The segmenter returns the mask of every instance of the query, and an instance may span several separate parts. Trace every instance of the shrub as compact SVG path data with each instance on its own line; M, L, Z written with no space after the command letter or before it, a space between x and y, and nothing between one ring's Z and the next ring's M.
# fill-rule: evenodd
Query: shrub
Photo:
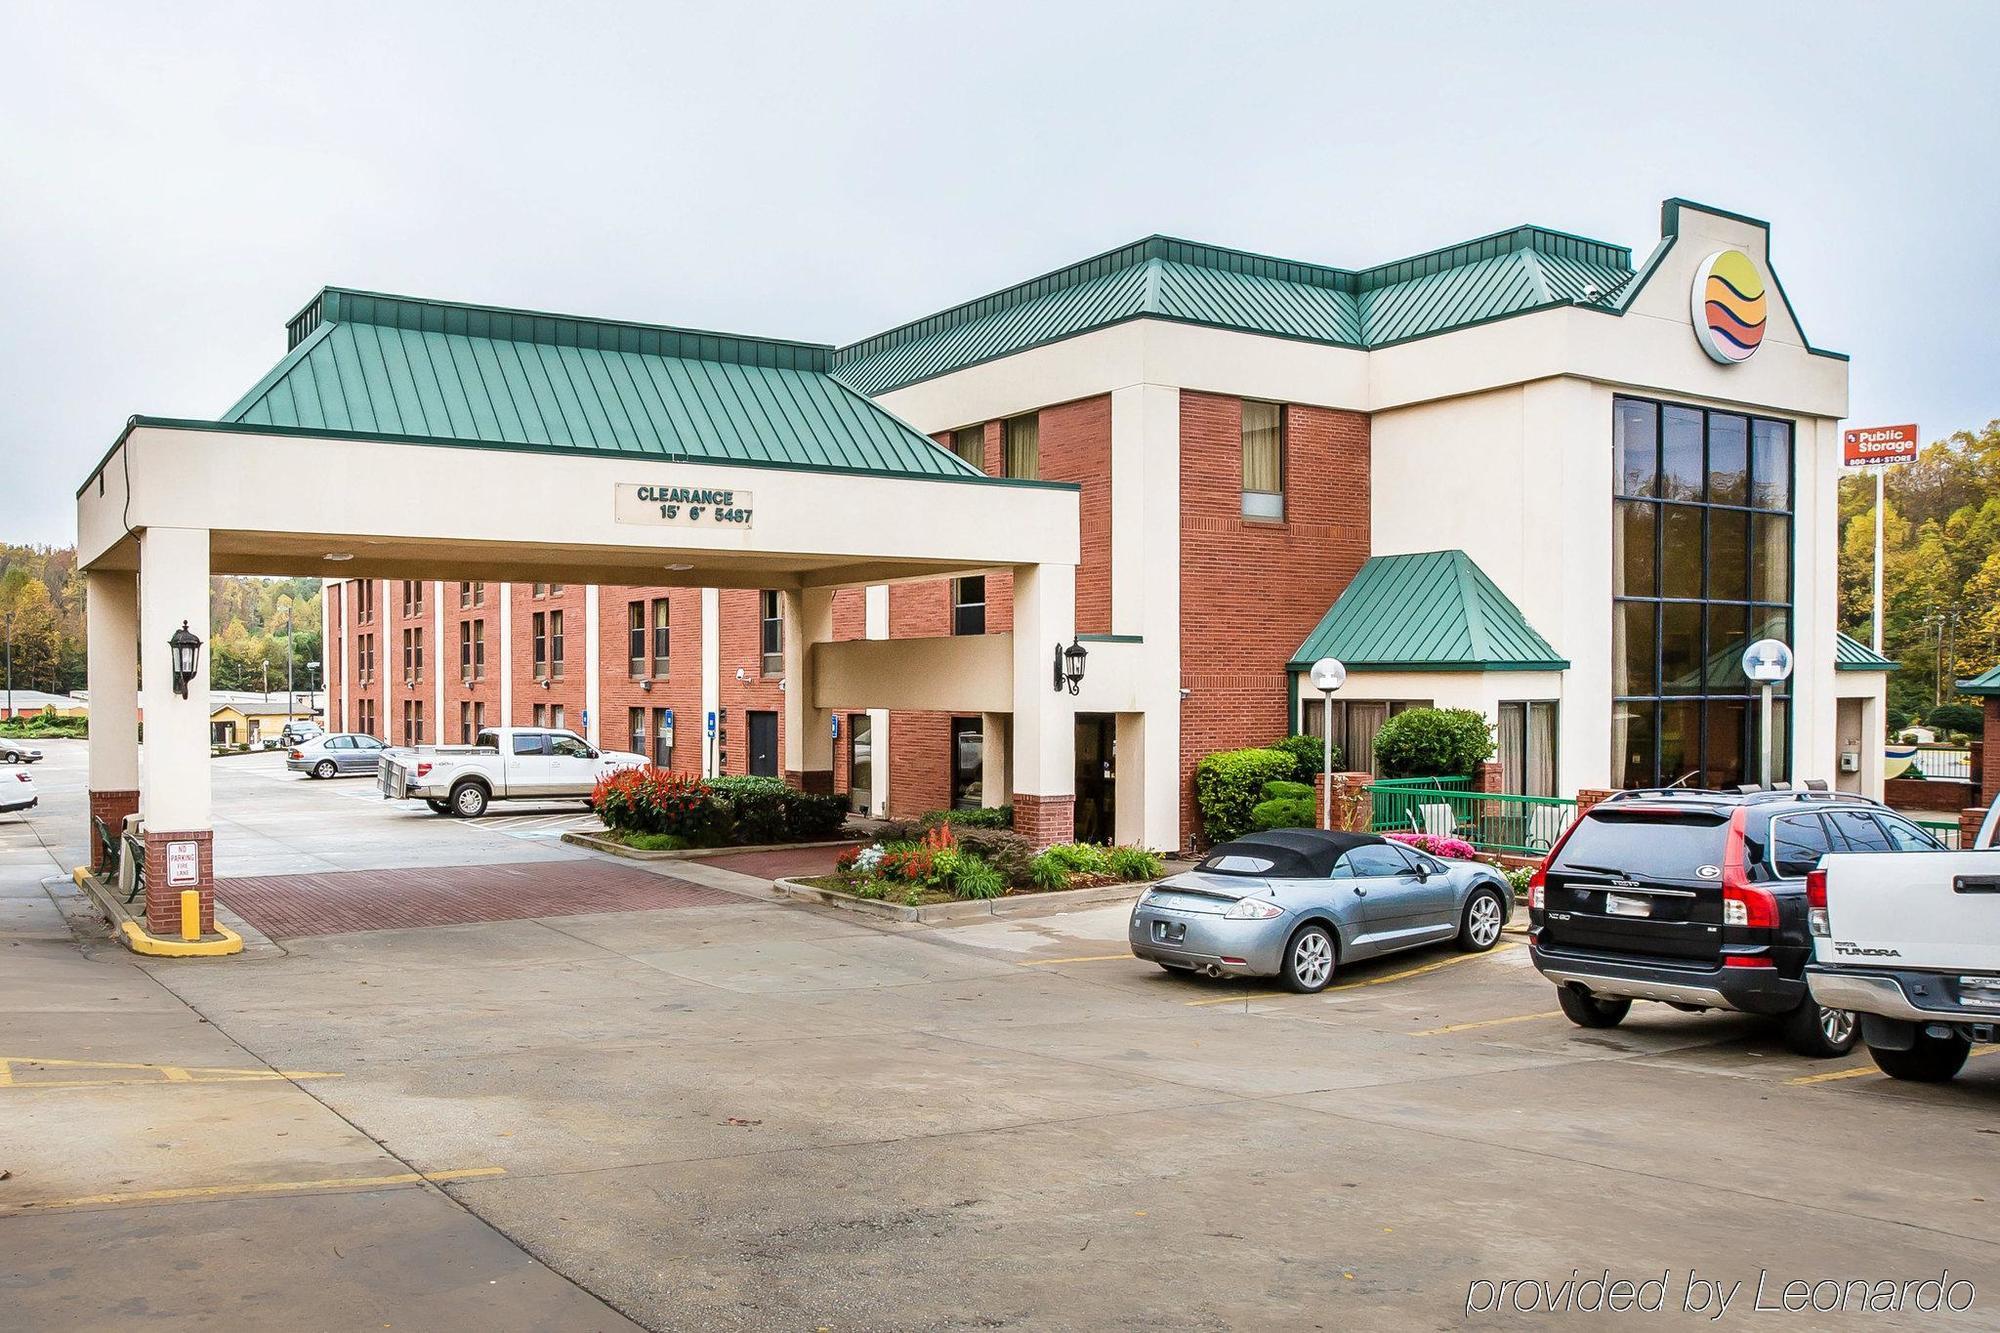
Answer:
M727 824L726 812L703 781L652 767L634 767L609 774L597 783L590 799L591 808L610 830L626 834L672 834L692 847L721 843Z
M830 836L839 830L847 815L844 799L834 795L807 793L791 787L776 778L756 776L737 776L709 779L706 784L721 805L730 843L749 845L763 843L818 840Z
M1382 725L1375 742L1376 756L1384 777L1422 777L1471 775L1496 751L1491 728L1482 713L1468 709L1417 708L1392 716Z
M1203 835L1210 844L1225 842L1253 828L1252 813L1267 782L1291 779L1297 770L1293 756L1276 749L1250 748L1211 754L1199 761L1195 778L1197 801L1203 820Z
M1311 785L1293 781L1280 780L1265 783L1262 793L1263 800L1284 799L1312 799L1315 795L1315 790Z
M961 899L992 899L1003 895L1009 885L999 872L978 857L962 855L960 864L951 884L952 892Z
M1068 888L1071 880L1071 872L1059 859L1051 857L1045 852L1033 858L1029 868L1029 879L1034 886L1049 891L1058 891Z
M1458 838L1411 832L1393 832L1383 835L1389 839L1405 843L1436 857L1455 860L1471 860L1476 858L1477 852L1473 844Z
M1929 712L1928 721L1933 728L1942 731L1967 735L1981 735L1983 728L1983 712L1980 707L1962 702L1939 704Z
M1513 895L1518 898L1526 898L1530 881L1534 872L1533 867L1517 866L1515 867L1499 867L1500 873L1507 882Z
M1009 806L958 809L956 808L933 811L922 816L920 823L926 827L944 824L960 828L970 827L1011 830L1013 826L1013 808Z
M1025 886L1033 882L1030 870L1035 855L1032 844L1027 838L1008 829L986 829L975 826L958 830L958 844L965 852L979 858L997 872L1009 886Z
M1308 783L1324 769L1324 742L1321 738L1300 734L1295 734L1274 742L1269 748L1289 754L1294 758L1296 777ZM1341 759L1339 747L1334 746L1334 760L1337 765Z
M1281 797L1265 800L1253 807L1251 814L1252 828L1258 831L1288 828L1303 828L1316 827L1318 820L1318 809L1312 797Z
M1160 878L1165 872L1164 862L1160 855L1146 848L1133 846L1119 846L1109 849L1107 857L1111 874L1124 881L1140 881Z

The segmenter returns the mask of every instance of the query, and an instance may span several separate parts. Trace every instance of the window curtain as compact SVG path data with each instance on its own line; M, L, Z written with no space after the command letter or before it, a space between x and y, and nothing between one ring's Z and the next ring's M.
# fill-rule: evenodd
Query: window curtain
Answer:
M984 440L985 428L983 424L957 430L953 434L953 450L961 458L977 470L984 472Z
M1005 435L1005 475L1010 478L1023 479L1039 479L1039 419L1035 414L1007 420Z
M1277 494L1282 492L1280 409L1278 404L1246 401L1242 406L1243 489L1249 492Z
M1557 794L1557 763L1556 738L1557 704L1544 702L1529 704L1528 713L1526 780L1526 795L1553 796Z
M1499 712L1498 747L1502 771L1502 791L1511 794L1529 794L1525 785L1527 761L1527 705L1520 703L1501 703Z

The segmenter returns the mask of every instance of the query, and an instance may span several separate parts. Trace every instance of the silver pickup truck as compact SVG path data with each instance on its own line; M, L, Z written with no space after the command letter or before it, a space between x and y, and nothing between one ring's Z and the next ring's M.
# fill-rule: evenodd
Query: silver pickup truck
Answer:
M643 766L647 761L638 754L599 750L569 730L502 727L480 731L471 746L436 746L394 749L384 754L379 765L379 785L384 799L423 799L435 814L472 818L483 815L491 801L515 799L585 799L602 777L622 769Z
M1815 955L1805 974L1817 1002L1860 1014L1863 1039L1878 1067L1895 1078L1941 1083L1954 1077L1978 1044L2000 1041L2000 850L1995 849L2000 802L1995 803L1968 849L1895 856L1831 855L1807 879L1807 902Z

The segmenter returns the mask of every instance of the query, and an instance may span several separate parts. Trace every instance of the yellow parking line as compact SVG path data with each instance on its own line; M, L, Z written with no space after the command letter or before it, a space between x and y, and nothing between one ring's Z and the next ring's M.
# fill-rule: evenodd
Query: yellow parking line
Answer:
M1787 1084L1793 1086L1808 1086L1872 1075L1886 1077L1873 1062L1866 1065L1817 1074L1798 1077L1786 1080ZM1967 1059L1974 1059L2000 1052L2000 1045L1986 1045L1973 1049Z
M1030 967L1121 960L1130 960L1135 957L1129 952L1109 955L1083 956L1066 958L1029 960L1018 962L1017 966Z
M1437 971L1443 968L1487 957L1521 947L1520 945L1503 944L1483 953L1459 954L1416 967L1385 975L1328 987L1324 994L1385 984ZM1183 1002L1190 1007L1275 998L1312 998L1288 992L1257 992L1202 999Z
M341 1078L339 1073L319 1071L284 1071L264 1069L189 1067L153 1063L76 1060L35 1056L0 1057L0 1089L16 1091L109 1086L153 1086ZM20 1076L32 1069L56 1070L105 1071L90 1077L37 1080Z
M1561 1010L1518 1015L1450 1025L1416 1032L1411 1035L1420 1037L1435 1036L1494 1027L1561 1016Z
M200 1200L238 1195L336 1189L372 1188L426 1182L437 1183L505 1175L504 1167L489 1166L428 1172L412 1172L387 1175L266 1182L122 1192L60 1199L26 1200L0 1206L0 1211L60 1209L115 1204L169 1202Z

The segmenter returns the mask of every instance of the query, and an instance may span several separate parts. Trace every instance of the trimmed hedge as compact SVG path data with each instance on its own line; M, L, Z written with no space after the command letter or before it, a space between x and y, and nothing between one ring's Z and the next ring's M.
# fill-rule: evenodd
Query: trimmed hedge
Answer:
M1375 752L1383 777L1473 776L1496 749L1491 726L1481 712L1468 709L1416 708L1399 713L1385 721L1375 738Z
M1273 743L1269 748L1287 753L1293 757L1296 765L1296 777L1307 783L1324 770L1325 748L1323 739L1296 733ZM1336 746L1332 749L1335 765L1341 761L1340 747Z
M1250 748L1209 754L1198 763L1195 776L1197 802L1203 821L1203 836L1210 845L1230 840L1254 828L1253 810L1263 799L1264 786L1273 781L1290 781L1297 773L1295 757L1281 750L1264 748Z

